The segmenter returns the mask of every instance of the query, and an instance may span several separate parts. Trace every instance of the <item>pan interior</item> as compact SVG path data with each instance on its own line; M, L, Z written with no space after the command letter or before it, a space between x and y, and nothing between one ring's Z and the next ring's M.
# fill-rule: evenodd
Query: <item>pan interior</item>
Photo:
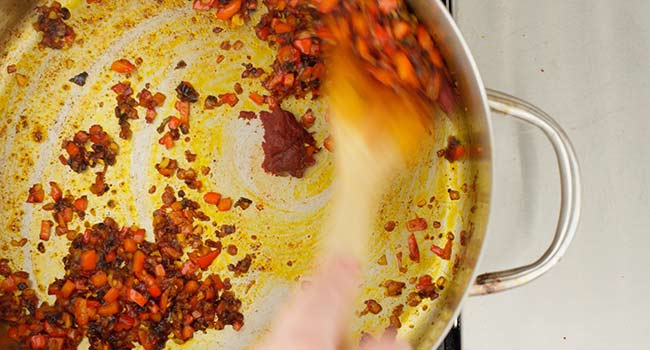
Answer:
M0 79L0 112L4 121L0 126L0 197L0 221L5 234L0 235L0 248L15 267L30 272L42 299L48 301L47 285L63 274L63 259L70 242L64 237L54 237L45 243L45 253L38 252L40 222L52 216L38 205L24 203L31 185L55 181L76 197L87 193L90 205L84 222L76 218L69 227L83 231L85 223L95 224L110 216L122 225L137 225L145 229L152 240L152 212L161 205L160 195L167 183L202 204L202 194L187 188L182 180L163 178L154 167L164 157L177 159L181 167L210 167L211 173L201 178L205 188L234 198L245 197L254 201L250 209L221 212L206 204L201 207L215 224L236 224L237 233L223 239L224 246L235 243L240 249L236 256L221 254L210 270L231 278L237 295L242 299L246 325L239 333L229 329L195 334L193 340L181 345L168 341L167 348L239 349L253 343L267 328L276 307L309 276L320 241L320 228L328 211L333 179L333 154L323 148L316 156L316 163L302 179L270 176L261 169L263 129L258 119L248 121L237 118L240 111L261 111L247 96L251 92L265 93L260 79L241 79L242 62L270 70L275 51L256 37L253 28L265 10L263 4L248 24L233 26L215 19L213 12L195 12L187 1L141 1L113 0L91 5L83 1L60 1L73 13L69 23L78 35L75 44L67 50L38 49L40 35L32 27L36 15L30 11L18 24L3 49ZM406 171L396 174L384 197L370 244L371 253L356 311L364 310L364 300L376 299L384 309L378 314L355 317L354 326L359 336L363 331L379 334L389 325L389 318L397 305L404 305L399 334L417 346L435 323L446 323L467 285L454 285L455 274L462 273L470 236L476 227L474 216L485 210L477 192L478 165L469 159L452 163L437 155L452 135L469 143L471 133L461 113L447 117L439 113L431 138L424 140L416 160ZM62 141L98 123L120 144L117 162L105 175L112 189L100 198L87 191L95 176L92 170L78 175L59 162ZM109 87L128 79L137 93L149 83L151 92L163 92L168 98L152 125L142 119L133 121L133 139L126 141L118 138L119 126L114 114L115 96ZM169 150L159 144L156 128L163 118L174 114L175 87L182 81L190 81L201 94L200 103L192 105L190 138ZM317 118L312 131L319 147L328 135L323 98L286 101L282 106L299 117L310 107ZM415 279L426 274L449 281L437 300L425 300L416 307L405 305L407 295L415 290ZM223 106L213 110L203 109L204 97L233 91L233 84L240 82L244 91L235 107ZM409 261L407 221L418 217L427 219L428 229L415 233L422 256L420 264ZM256 255L250 273L236 279L226 268L249 253ZM121 58L142 62L130 78L110 71L111 62ZM444 246L448 231L455 235L451 260L442 260L429 250L432 245ZM402 296L386 297L383 282L388 279L407 283ZM68 81L80 72L88 72L87 85L80 87ZM221 42L243 41L241 50L219 48ZM184 157L185 149L198 155L196 162L189 164ZM388 220L398 223L392 233L383 229ZM28 243L20 249L11 243L27 237ZM8 75L5 66L15 64L18 72ZM16 73L26 76L28 84L18 84ZM204 233L213 238L214 228L208 224ZM187 68L175 69L180 60L186 62ZM220 34L212 32L218 26L226 29ZM158 188L155 194L148 193L153 184ZM453 201L449 193L457 193L460 198ZM216 62L219 55L226 56L220 64ZM400 271L399 252L404 268Z

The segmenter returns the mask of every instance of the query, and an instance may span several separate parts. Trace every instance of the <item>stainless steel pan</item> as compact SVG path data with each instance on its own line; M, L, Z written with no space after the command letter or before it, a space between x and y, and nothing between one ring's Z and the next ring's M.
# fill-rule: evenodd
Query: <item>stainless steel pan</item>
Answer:
M359 303L370 298L380 301L384 311L376 316L360 316L353 326L360 331L381 332L387 325L391 312L414 288L413 279L424 274L447 279L438 299L403 309L399 334L419 349L430 349L437 345L454 320L466 296L488 294L518 287L544 274L564 255L576 231L580 210L580 184L578 164L570 141L556 122L538 108L503 93L485 89L471 54L452 18L437 0L412 0L412 5L422 22L430 28L458 84L465 111L450 118L439 116L438 126L416 163L409 172L396 175L391 191L385 194L370 247L372 254ZM139 89L151 82L152 89L173 97L173 88L182 80L191 81L204 96L230 91L248 54L256 66L268 67L272 61L271 50L257 39L251 27L263 9L253 16L252 24L229 28L217 37L211 30L219 24L212 14L194 12L187 1L113 0L90 5L80 0L61 1L73 14L69 22L77 32L77 42L68 50L57 51L38 49L39 35L33 29L35 1L0 1L0 28L3 34L0 50L0 114L4 122L0 127L0 220L4 233L0 238L3 256L10 259L15 267L29 271L43 299L48 284L62 273L61 257L66 253L68 241L62 236L47 242L45 254L37 251L39 224L47 214L24 201L31 184L56 181L73 194L85 194L94 174L79 176L57 163L62 139L71 138L75 131L99 122L114 136L118 133L117 123L111 112L115 100L108 87L125 78L108 71L112 61L121 58L144 61L130 81ZM249 101L241 101L238 106L214 111L192 108L193 126L190 142L169 152L158 145L154 126L134 122L134 140L121 142L117 165L106 174L114 190L102 198L90 197L91 214L85 220L95 224L108 214L124 225L137 224L151 232L151 212L160 202L159 196L146 193L150 185L170 183L181 189L183 182L163 179L153 168L163 155L182 159L185 147L200 155L196 166L210 166L214 171L203 179L209 189L248 197L265 209L221 213L206 207L207 214L220 223L236 223L239 235L227 239L240 247L240 257L223 256L211 269L222 273L248 251L256 253L251 274L233 279L234 287L243 300L246 324L240 332L229 330L199 334L187 345L168 342L168 348L244 349L263 334L275 309L302 280L307 280L320 239L319 229L328 208L332 175L332 154L324 151L317 155L317 164L303 179L273 178L260 170L262 126L255 120L249 123L237 119L238 110L260 110ZM477 268L486 233L493 191L491 111L520 119L538 127L547 136L557 156L561 181L561 208L554 239L544 255L532 264L508 270L477 275ZM419 236L423 259L418 265L405 262L406 272L400 272L396 252L408 257L406 221L419 215L431 223L426 236ZM318 116L314 134L320 145L327 135L322 101L297 100L284 106L298 116L311 107ZM473 156L452 164L435 155L453 134L471 148ZM454 233L453 256L449 261L441 260L427 249L431 244L444 245L446 232ZM385 298L382 283L388 278L408 283L402 297ZM221 52L218 43L226 39L244 41L243 50ZM83 71L89 72L88 84L81 88L67 80ZM14 63L29 83L18 84L15 74L6 74L6 67ZM245 91L262 91L257 80L244 83ZM389 233L382 228L388 219L398 222L396 230ZM172 102L168 102L158 114L164 116L174 114ZM25 237L30 242L20 249L10 243ZM181 59L189 64L185 70L173 69ZM214 61L219 53L228 57L219 66ZM448 191L457 191L461 198L451 199ZM385 255L387 265L375 263ZM435 220L441 225L437 228L430 226ZM107 206L109 199L120 205Z

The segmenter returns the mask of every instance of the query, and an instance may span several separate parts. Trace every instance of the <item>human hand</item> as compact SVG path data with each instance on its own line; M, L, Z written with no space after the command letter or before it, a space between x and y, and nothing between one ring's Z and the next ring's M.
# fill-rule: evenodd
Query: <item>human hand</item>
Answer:
M274 322L272 330L255 349L260 350L337 350L345 340L346 332L352 312L353 304L357 295L360 275L359 265L354 259L344 258L331 259L324 266L315 278L304 290L299 292L280 313ZM406 350L411 349L407 343L395 340L394 336L385 336L378 340L367 338L362 342L361 348L365 350Z

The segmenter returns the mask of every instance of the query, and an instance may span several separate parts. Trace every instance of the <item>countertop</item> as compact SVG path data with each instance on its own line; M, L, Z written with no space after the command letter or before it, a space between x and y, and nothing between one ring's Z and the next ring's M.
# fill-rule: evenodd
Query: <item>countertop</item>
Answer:
M583 207L581 224L573 244L564 258L550 273L522 288L496 295L469 299L464 308L463 350L495 349L514 350L647 348L650 343L650 171L650 1L558 0L458 0L457 21L477 61L486 85L530 101L548 112L563 126L573 142L581 162L583 189ZM533 261L544 251L554 229L559 205L559 186L556 164L549 144L538 130L503 117L494 116L496 148L496 197L481 271L507 268Z

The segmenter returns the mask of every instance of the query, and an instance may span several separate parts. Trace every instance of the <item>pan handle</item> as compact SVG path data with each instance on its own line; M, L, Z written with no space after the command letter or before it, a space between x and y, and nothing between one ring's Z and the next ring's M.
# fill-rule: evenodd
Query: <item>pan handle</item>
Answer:
M478 276L470 292L472 296L492 294L521 286L541 276L547 272L562 258L569 246L577 230L581 208L581 186L579 166L575 152L571 143L566 134L558 124L553 119L540 109L522 100L500 92L487 89L488 103L492 111L511 116L535 126L543 131L551 143L556 155L560 174L561 192L561 203L559 217L554 237L552 242L544 254L536 262L517 268L495 272L485 273Z

